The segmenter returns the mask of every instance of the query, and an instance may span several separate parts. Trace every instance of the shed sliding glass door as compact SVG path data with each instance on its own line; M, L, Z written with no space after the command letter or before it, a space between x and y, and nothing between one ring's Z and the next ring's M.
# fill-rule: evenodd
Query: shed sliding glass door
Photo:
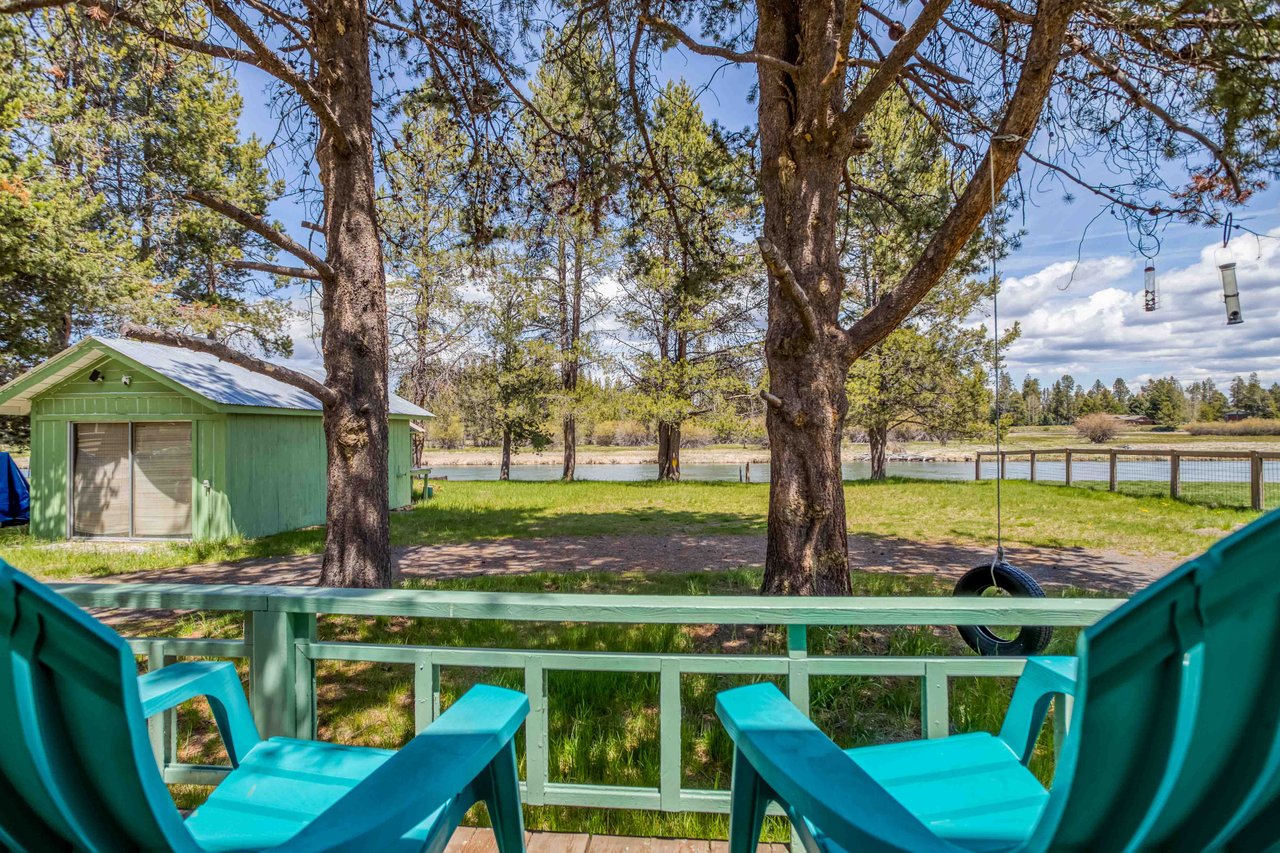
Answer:
M138 422L134 423L82 423L73 425L72 533L76 536L122 537L187 537L191 536L192 474L191 426L189 422Z

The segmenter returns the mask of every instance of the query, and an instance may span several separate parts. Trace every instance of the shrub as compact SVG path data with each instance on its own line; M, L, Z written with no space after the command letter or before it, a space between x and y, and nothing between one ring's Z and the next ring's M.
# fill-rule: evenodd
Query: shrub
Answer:
M642 446L652 443L649 431L643 423L631 420L615 421L615 445L626 447Z
M1198 422L1189 424L1186 428L1188 432L1194 435L1247 436L1280 436L1280 419L1247 418L1242 420L1230 422Z
M1093 443L1102 444L1116 437L1121 429L1121 423L1114 416L1099 412L1082 416L1076 420L1074 426L1078 434Z
M681 446L691 448L704 447L714 442L716 437L713 430L703 424L689 421L681 425Z
M613 446L616 441L616 435L617 421L598 421L592 425L589 434L590 443L597 446Z

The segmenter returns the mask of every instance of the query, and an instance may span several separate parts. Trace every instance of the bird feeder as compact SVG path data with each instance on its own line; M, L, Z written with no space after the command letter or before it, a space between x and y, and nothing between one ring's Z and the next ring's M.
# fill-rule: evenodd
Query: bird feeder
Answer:
M1154 265L1149 264L1145 267L1144 274L1144 307L1146 312L1152 312L1156 310L1158 306L1158 295Z
M1227 325L1233 325L1243 323L1243 318L1241 312L1235 262L1221 264L1219 268L1222 282L1223 294L1227 317Z

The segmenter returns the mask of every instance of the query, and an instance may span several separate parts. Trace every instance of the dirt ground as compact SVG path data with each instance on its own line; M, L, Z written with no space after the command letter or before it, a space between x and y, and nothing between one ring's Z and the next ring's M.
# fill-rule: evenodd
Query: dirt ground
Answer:
M759 535L715 536L641 535L489 540L458 544L404 547L396 550L401 577L431 579L543 572L667 572L714 571L763 564L766 538ZM1177 566L1178 556L1138 556L1078 549L1040 549L1014 547L1007 549L1007 560L1032 574L1042 585L1064 585L1128 593L1140 588ZM850 536L851 565L860 570L939 575L950 579L991 558L991 552L985 548L884 538ZM319 577L320 555L200 565L117 576L113 581L225 584L314 585Z

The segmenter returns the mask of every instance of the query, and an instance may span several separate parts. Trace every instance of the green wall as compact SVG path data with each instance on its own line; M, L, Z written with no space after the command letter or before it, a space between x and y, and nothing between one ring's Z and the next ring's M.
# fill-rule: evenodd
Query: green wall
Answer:
M70 423L96 421L191 420L193 445L193 539L215 540L237 535L252 537L324 523L327 474L322 420L317 412L225 413L115 358L106 357L39 395L32 404L31 475L31 533L40 539L66 538ZM409 420L401 418L389 421L389 503L394 508L411 503ZM87 378L94 368L105 374L103 382L89 382ZM120 381L125 374L133 377L128 387Z

